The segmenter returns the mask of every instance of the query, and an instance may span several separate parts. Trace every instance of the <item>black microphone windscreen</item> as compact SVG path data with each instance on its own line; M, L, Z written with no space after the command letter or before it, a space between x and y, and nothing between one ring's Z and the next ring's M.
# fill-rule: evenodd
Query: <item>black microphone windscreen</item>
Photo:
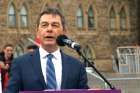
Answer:
M66 35L59 35L56 40L56 41L59 46L65 46L65 42L64 44L63 40L68 38L67 37Z

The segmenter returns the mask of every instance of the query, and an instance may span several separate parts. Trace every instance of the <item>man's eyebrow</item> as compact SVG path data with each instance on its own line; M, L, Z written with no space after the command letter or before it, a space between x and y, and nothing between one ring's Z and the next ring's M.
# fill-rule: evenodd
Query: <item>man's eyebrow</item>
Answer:
M41 23L40 21L40 24L47 23L46 21L42 21Z
M54 24L59 24L60 26L60 23L58 22L51 22Z

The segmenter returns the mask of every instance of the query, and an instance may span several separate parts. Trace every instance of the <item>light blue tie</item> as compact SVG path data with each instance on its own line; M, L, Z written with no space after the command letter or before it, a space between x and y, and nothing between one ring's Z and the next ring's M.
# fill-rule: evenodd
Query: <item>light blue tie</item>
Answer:
M46 74L47 76L46 75L47 79L47 89L56 89L56 79L54 66L52 62L53 55L52 54L48 54L47 57L48 58L47 63L47 67L46 72L47 70Z

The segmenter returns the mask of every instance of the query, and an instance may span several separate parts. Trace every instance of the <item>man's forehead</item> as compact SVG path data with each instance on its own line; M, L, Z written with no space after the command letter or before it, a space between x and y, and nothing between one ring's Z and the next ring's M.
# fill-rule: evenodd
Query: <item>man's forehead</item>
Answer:
M61 24L61 19L59 15L55 14L46 14L42 16L40 20L40 23L44 23L48 22L51 23L49 22L53 23L51 22L55 23L53 22Z
M12 49L14 47L8 46L4 49Z
M59 15L57 14L44 14L44 16L43 14L41 18L52 18L57 19L61 19Z

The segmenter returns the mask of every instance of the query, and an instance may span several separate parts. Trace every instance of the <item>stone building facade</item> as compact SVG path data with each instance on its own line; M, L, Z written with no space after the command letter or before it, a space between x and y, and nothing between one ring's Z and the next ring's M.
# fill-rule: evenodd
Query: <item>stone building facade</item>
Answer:
M82 46L82 50L84 54L90 61L94 63L97 68L102 71L113 71L112 55L116 56L116 51L117 47L122 46L134 46L139 44L139 42L138 35L139 37L137 22L137 1L140 1L138 0L0 0L0 39L1 43L0 48L2 48L4 44L8 43L12 43L15 47L15 51L18 55L23 54L21 53L25 51L26 46L32 42L28 39L33 37L35 36L36 26L36 20L38 16L38 15L45 7L52 6L58 7L63 13L66 19L67 23L67 29L70 37L76 41L78 41ZM71 49L66 48L65 51L74 55L75 56L79 57L75 51Z

